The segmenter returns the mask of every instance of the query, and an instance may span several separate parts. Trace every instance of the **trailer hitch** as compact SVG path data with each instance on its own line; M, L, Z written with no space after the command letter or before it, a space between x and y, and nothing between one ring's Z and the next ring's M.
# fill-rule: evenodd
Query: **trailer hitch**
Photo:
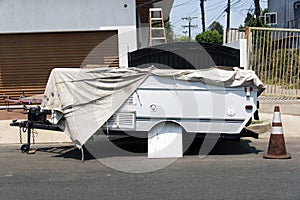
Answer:
M53 124L50 123L47 119L47 115L51 115L51 111L49 110L41 110L40 106L27 108L25 105L23 109L27 110L27 120L25 121L21 121L13 120L10 124L10 126L17 126L21 129L22 128L26 133L27 131L27 143L22 145L21 148L22 153L28 153L30 149L31 141L31 134L33 133L33 129L53 130L54 131L63 131L57 125Z

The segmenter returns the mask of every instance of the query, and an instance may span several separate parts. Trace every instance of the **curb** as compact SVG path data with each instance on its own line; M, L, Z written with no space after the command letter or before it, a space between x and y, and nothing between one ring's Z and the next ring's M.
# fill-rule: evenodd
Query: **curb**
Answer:
M266 121L262 122L264 123L256 124L254 124L244 128L246 128L246 129L254 132L260 135L270 131L271 129L271 123Z

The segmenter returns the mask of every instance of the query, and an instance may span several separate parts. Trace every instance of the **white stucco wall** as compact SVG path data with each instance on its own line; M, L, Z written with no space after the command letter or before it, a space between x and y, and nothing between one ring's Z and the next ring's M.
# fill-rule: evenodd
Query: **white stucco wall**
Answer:
M136 37L136 5L135 0L51 0L0 0L0 33L19 32L43 32L66 31L97 30L118 30L119 36L118 35L119 43L120 65L127 66L127 57L123 56L129 51L135 50L137 46Z

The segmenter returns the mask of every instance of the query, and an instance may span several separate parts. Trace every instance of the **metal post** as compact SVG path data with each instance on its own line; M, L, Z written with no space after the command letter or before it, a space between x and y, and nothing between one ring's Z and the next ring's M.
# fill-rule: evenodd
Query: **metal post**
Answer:
M27 144L30 145L30 144L31 140L30 142L31 132L31 122L28 123L27 134Z
M228 40L229 34L229 28L226 28L225 39L225 44L226 44L230 41Z
M249 30L250 32L248 25L245 29L245 37L247 41L247 50L245 66L245 70L248 70L249 69L249 65L250 61L249 63L250 55L250 34Z

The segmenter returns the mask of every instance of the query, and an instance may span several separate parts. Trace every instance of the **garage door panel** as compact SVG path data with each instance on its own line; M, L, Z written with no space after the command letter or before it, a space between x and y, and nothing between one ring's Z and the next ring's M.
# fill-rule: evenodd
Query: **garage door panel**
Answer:
M23 90L26 96L38 94L42 94L44 90L49 74L53 68L78 67L85 65L96 65L100 66L109 65L114 66L118 65L118 40L116 31L88 31L84 32L72 32L50 33L36 33L14 34L0 34L0 94L4 94L12 96L19 96ZM4 105L4 101L0 100L0 105Z

